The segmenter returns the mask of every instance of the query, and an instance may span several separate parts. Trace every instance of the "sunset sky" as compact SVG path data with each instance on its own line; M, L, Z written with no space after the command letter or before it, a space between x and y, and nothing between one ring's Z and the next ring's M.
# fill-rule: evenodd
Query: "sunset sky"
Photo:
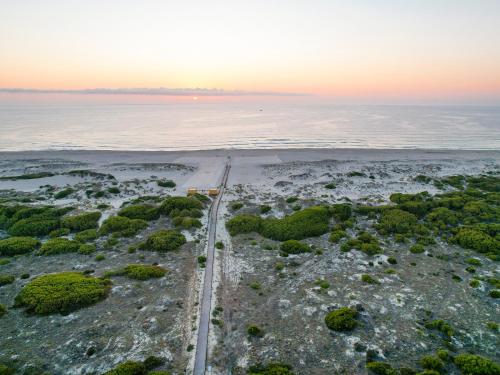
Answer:
M480 103L500 103L500 0L270 0L202 0L180 1L158 0L1 0L0 5L0 88L53 89L114 88L214 88L228 90L287 92L364 101L384 99L397 101L444 100ZM2 92L0 99L13 94Z

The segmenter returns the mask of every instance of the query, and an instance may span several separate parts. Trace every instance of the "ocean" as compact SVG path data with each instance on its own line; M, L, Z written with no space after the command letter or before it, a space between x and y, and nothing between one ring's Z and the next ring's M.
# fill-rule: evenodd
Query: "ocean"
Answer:
M87 150L197 150L222 149L318 148L445 149L500 150L500 107L444 106L353 106L276 104L258 105L247 103L180 103L174 104L149 104L127 105L118 104L88 105L63 104L59 105L0 105L0 151L88 149Z

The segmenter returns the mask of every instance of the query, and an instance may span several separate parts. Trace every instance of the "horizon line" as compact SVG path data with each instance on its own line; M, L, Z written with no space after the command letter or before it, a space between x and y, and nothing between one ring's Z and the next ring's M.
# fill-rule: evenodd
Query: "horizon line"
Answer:
M70 94L99 95L138 95L161 96L311 96L311 93L286 92L266 91L228 90L213 88L167 88L163 87L153 88L110 88L64 89L43 89L21 88L4 88L0 87L0 93L21 94Z

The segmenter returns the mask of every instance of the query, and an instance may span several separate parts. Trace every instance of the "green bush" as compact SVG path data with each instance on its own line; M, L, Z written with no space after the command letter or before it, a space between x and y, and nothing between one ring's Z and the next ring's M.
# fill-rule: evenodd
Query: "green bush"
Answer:
M81 244L77 241L70 240L65 238L54 238L50 239L41 246L40 250L40 254L45 255L53 255L65 253L76 252L79 250Z
M247 329L247 333L251 336L256 337L262 337L264 336L264 332L261 328L256 325L249 325Z
M422 357L419 362L420 364L424 369L433 370L440 372L444 369L444 364L440 358L436 356L431 355L427 355L427 356Z
M69 235L70 234L70 230L67 228L60 228L54 230L49 233L49 237L51 238L55 238Z
M425 247L420 244L415 244L410 248L410 252L415 254L419 254L425 252Z
M481 231L475 229L467 228L461 228L453 240L461 246L461 247L475 250L481 253L488 253L490 252L498 254L500 253L500 241L493 238L489 235Z
M203 209L203 205L201 201L194 197L189 197L173 196L175 197L170 197L164 200L159 209L159 212L168 216L172 210L176 209L180 210L187 209L199 209L199 210Z
M325 322L328 328L335 331L349 331L354 329L357 325L356 319L358 315L358 311L354 308L347 307L343 307L336 310L334 310L328 313L325 318Z
M449 337L453 336L454 332L452 327L446 322L442 320L434 320L425 324L425 327L429 329L435 329L439 331Z
M361 277L361 279L364 283L373 284L379 284L380 282L376 279L372 277L373 276L367 274L363 274Z
M351 217L352 213L351 205L347 204L334 204L329 207L329 209L333 217L338 221L345 221L349 219Z
M337 243L343 238L347 235L345 231L340 229L339 229L332 231L329 237L329 241L333 243Z
M64 189L56 193L54 196L55 199L62 199L67 197L75 192L75 190L71 188L66 188L68 189Z
M118 216L126 217L130 219L141 219L147 221L157 220L160 215L158 210L155 206L143 204L139 204L137 205L133 205L124 207L118 212Z
M0 255L5 256L10 256L28 253L33 251L37 249L40 245L40 241L34 238L28 237L12 237L0 240Z
M417 217L409 212L398 209L391 209L383 212L378 224L376 226L380 233L385 234L403 234L408 233L412 231L417 222Z
M175 230L160 230L150 235L142 247L149 250L161 252L165 252L172 251L177 249L186 243L186 238L182 234Z
M235 211L236 211L243 207L243 203L239 202L233 202L231 205L231 209Z
M259 365L253 365L249 367L248 375L295 375L292 371L292 366L282 363L276 362L265 365L257 364Z
M9 367L6 365L0 364L0 375L13 375L15 374L15 370L14 369Z
M124 269L124 275L130 278L140 280L147 280L153 278L161 278L166 274L167 270L162 267L153 265L136 264L127 265Z
M336 187L336 185L332 182L333 183L329 183L323 186L327 189L335 189Z
M466 264L467 263L471 265L478 266L482 266L482 264L480 260L476 258L469 258L466 260Z
M146 367L143 363L134 361L127 361L120 364L113 369L103 374L104 375L146 375L147 371Z
M102 254L97 254L94 259L96 260L94 261L102 261L106 259L104 255Z
M220 249L224 249L224 243L221 241L217 241L215 244L215 248Z
M439 224L443 227L447 225L456 225L458 222L458 218L455 212L445 207L439 207L434 209L427 215L426 219L431 222Z
M37 314L66 313L91 305L105 299L110 288L110 282L106 280L91 277L75 272L63 272L65 273L51 274L38 277L28 283L15 298L15 307L25 307L28 312Z
M176 183L174 181L170 180L158 180L157 183L158 186L168 188L172 188L176 187Z
M262 221L260 228L260 234L267 238L280 241L284 241L292 239L296 240L300 240L305 238L318 236L328 232L329 228L330 213L327 207L321 206L313 206L294 213L281 219L273 218L267 218Z
M158 367L163 365L165 362L165 360L163 358L154 356L148 356L143 362L143 363L147 370L151 370ZM148 375L151 375L151 373L148 373Z
M387 258L387 262L390 264L394 265L397 264L397 259L394 257L391 256Z
M306 253L311 252L311 249L309 245L296 240L289 240L284 242L283 242L280 247L281 251L287 254L293 254Z
M262 218L254 215L243 214L245 215L239 215L232 218L226 222L226 227L230 235L234 236L238 234L256 232L261 232Z
M11 284L15 281L15 277L12 275L0 275L0 286L2 286L6 285Z
M387 363L376 361L371 361L366 364L366 368L373 373L377 375L395 375L398 373Z
M492 298L496 298L494 299L500 298L500 290L492 290L489 292L489 296Z
M468 354L460 354L455 357L454 360L455 365L458 367L463 375L500 375L500 366L496 363L491 360L484 357L478 355Z
M19 220L9 227L8 232L11 236L41 236L48 235L52 231L59 228L60 224L59 219L33 217Z
M78 253L82 254L87 255L93 254L96 250L96 249L95 245L91 244L81 244L78 250Z
M67 216L61 219L61 227L69 228L71 231L75 231L79 232L84 230L93 229L97 228L98 222L101 217L101 212L89 212L78 215L72 216Z
M261 214L265 214L271 211L271 206L267 205L262 205L260 208L260 212Z
M77 233L75 236L75 240L82 243L89 242L95 240L98 236L97 230L95 229L89 229Z
M99 230L99 234L102 235L113 233L120 236L129 237L133 236L148 226L148 224L146 221L139 219L130 219L126 217L118 216L112 216L105 220Z
M202 223L198 219L190 217L186 217L178 216L173 219L172 222L173 223L175 227L179 227L185 229L198 228L202 227Z
M0 304L0 318L6 314L7 310L7 308L2 304ZM0 374L2 374L1 370L0 372ZM1 366L0 368L1 369Z

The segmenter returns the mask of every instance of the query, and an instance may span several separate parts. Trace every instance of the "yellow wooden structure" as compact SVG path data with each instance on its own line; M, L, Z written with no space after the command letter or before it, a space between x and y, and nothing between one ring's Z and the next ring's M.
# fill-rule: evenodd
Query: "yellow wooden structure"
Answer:
M217 196L219 193L219 189L217 188L209 188L208 191L208 195L211 196Z
M198 189L193 187L189 188L188 187L187 195L189 196L194 195L198 193Z

